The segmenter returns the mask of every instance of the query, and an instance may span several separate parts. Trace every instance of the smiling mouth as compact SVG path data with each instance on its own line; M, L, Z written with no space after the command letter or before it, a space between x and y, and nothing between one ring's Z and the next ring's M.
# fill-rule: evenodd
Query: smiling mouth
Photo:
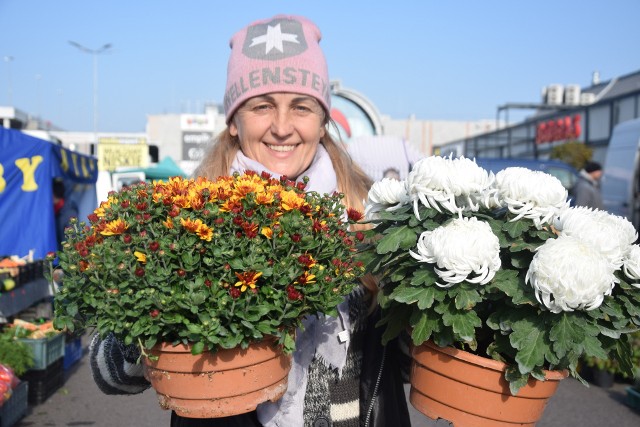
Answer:
M279 152L288 152L294 150L297 145L267 145L270 149Z

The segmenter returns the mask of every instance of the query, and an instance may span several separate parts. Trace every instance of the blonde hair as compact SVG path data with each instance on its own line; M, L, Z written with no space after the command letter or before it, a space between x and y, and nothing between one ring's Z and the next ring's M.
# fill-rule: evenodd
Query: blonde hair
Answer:
M352 159L340 143L336 143L327 131L320 141L328 153L336 173L338 189L345 195L345 207L356 209L360 211L364 210L364 202L367 197L372 181ZM201 162L194 172L194 176L201 176L210 179L215 179L221 176L228 175L233 161L240 147L237 137L232 136L228 128L221 132L206 152Z
M335 141L327 131L320 141L329 155L336 173L338 190L344 194L344 203L347 208L355 209L361 212L364 210L364 203L367 197L372 181L352 159L342 144ZM194 176L201 176L212 180L229 174L232 163L240 147L238 138L231 135L227 127L218 136L206 152L200 164L194 172ZM376 296L378 288L375 279L368 274L360 280L370 292L372 297ZM363 225L353 227L360 230L367 228ZM333 121L329 119L329 124L334 126ZM376 299L372 298L372 308Z

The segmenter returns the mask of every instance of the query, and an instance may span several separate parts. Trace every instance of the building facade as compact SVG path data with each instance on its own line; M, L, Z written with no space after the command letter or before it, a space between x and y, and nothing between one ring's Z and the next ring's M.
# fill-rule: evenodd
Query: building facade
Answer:
M605 161L607 147L613 129L617 124L640 117L640 70L602 83L595 74L591 85L582 89L577 85L549 85L543 91L543 102L539 104L508 104L499 108L498 113L514 108L528 108L535 109L535 113L521 122L506 126L498 126L495 130L449 142L441 146L441 153L469 157L525 158L548 159L553 147L572 141L579 141L593 149L593 159L601 163Z

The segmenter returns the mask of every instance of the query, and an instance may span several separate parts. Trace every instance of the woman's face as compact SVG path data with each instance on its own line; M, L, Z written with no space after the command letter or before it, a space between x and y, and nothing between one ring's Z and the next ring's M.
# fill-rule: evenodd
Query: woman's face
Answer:
M316 99L310 96L292 93L273 93L248 99L236 112L229 125L230 135L238 137L242 152L248 157L260 163L273 172L295 179L309 167L315 155L320 139L325 135L325 117L324 110Z

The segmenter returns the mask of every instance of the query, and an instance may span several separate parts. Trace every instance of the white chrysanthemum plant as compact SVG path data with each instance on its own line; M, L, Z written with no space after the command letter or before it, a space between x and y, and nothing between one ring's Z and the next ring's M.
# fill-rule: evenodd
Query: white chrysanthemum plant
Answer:
M636 245L637 231L627 219L597 210L569 206L567 191L557 178L542 172L513 167L494 174L483 169L470 159L433 156L416 162L406 181L383 179L372 186L365 209L367 220L375 226L368 232L372 243L360 253L369 272L380 278L379 301L384 313L379 325L385 327L382 341L387 342L404 331L410 330L413 344L419 345L430 339L439 346L451 346L505 362L508 366L505 376L514 395L532 377L543 380L546 370L566 370L574 377L584 382L576 370L582 357L615 358L625 372L632 374L630 334L640 329L640 246Z

